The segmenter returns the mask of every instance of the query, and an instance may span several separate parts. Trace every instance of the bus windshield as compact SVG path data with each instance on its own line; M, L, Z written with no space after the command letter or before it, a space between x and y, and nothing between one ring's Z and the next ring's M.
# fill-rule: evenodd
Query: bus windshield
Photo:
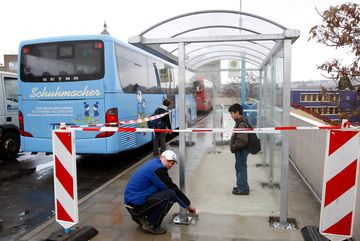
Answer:
M104 43L100 40L89 40L87 41L69 41L46 43L27 45L23 46L21 50L20 76L22 81L27 82L53 82L76 81L101 79L104 75Z

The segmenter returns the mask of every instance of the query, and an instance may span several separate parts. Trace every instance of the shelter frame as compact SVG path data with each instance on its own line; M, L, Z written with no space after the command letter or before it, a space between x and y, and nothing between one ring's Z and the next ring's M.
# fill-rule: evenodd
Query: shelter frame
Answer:
M201 66L217 60L237 60L244 61L251 66L247 69L258 71L260 77L257 127L264 127L271 125L289 126L290 111L290 95L292 44L300 35L298 30L289 29L268 19L245 12L221 10L211 10L194 12L180 15L163 21L148 28L138 35L129 38L129 43L134 45L173 63L178 65L180 125L180 129L186 129L185 110L185 69L197 70ZM287 131L282 131L281 160L280 193L280 224L287 226L288 192L289 144L289 137ZM185 133L181 132L179 144L179 166L180 188L185 192L185 154L186 150L185 141ZM275 138L267 138L261 137L264 148L263 155L263 164L274 158ZM217 18L221 20L220 15L225 19L231 19L232 23L223 23L217 24L213 23ZM181 208L180 213L182 220L187 221L186 211ZM245 26L249 20L256 22L253 28ZM167 26L172 31L165 31L162 27ZM210 17L213 21L204 21ZM162 36L165 32L169 36ZM203 34L207 30L209 34ZM235 23L235 19L240 21ZM182 20L186 23L181 24ZM263 29L261 31L255 28Z

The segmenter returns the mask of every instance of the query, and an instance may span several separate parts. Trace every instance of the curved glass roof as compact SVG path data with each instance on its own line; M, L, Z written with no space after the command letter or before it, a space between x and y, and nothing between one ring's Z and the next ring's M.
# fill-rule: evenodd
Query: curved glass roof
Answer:
M268 58L268 56L276 46L278 41L288 38L297 39L299 35L298 31L289 31L286 27L265 18L244 12L221 10L208 10L188 13L176 16L163 21L150 27L142 32L137 36L129 38L129 42L137 46L153 53L174 63L177 63L178 51L178 42L185 42L186 58L186 65L192 69L196 69L201 66L216 60L222 60L227 59L232 60L236 59L241 60L245 60L250 68L260 68Z

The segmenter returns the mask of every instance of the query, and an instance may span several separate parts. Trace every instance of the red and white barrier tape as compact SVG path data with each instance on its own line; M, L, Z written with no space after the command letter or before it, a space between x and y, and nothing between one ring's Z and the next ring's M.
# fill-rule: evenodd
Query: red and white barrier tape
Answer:
M356 127L352 126L348 120L343 120L342 125L338 126L321 126L317 127L313 126L280 126L276 127L254 128L230 128L226 129L220 128L190 128L182 130L178 129L159 129L143 128L121 127L117 127L114 125L125 124L134 124L148 121L158 119L170 113L168 112L161 114L133 120L129 120L117 122L101 124L97 124L89 126L66 126L62 122L59 129L67 129L65 128L73 129L79 131L113 132L157 132L174 133L172 132L192 133L196 132L201 133L263 133L280 133L280 131L308 130L335 130L339 129L344 130L355 130L359 131L360 127Z
M87 131L106 132L104 131L111 132L160 132L171 133L173 132L192 133L196 132L201 133L221 133L225 132L242 133L280 133L280 131L306 130L332 130L336 129L349 130L359 130L358 128L350 127L345 128L341 126L322 126L318 127L308 126L303 127L289 126L278 126L280 127L257 128L233 128L229 129L215 128L190 128L182 130L178 129L170 130L172 129L161 129L139 128L133 128L111 127L69 127L72 129L79 131Z
M169 112L165 112L167 113L164 113L152 116L148 116L148 117L131 120L120 121L118 122L114 122L102 124L83 125L75 126L71 126L71 128L76 128L81 127L79 128L94 127L111 126L123 125L128 124L136 124L144 122L148 122L148 121L157 119L169 114Z

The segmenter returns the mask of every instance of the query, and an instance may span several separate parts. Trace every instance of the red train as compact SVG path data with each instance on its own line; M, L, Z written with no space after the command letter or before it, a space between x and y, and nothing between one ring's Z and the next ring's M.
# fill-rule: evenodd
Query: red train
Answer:
M213 99L212 101L213 95L213 83L206 79L201 77L199 77L194 80L194 87L196 94L196 99L197 111L200 112L206 112L212 109L213 105Z

